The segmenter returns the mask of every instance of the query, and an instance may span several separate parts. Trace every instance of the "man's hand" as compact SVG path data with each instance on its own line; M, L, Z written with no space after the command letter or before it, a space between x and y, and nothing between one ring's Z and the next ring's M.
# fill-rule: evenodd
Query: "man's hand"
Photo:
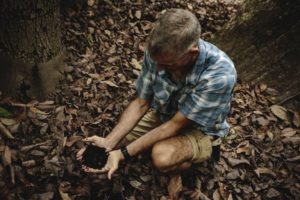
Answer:
M95 169L85 166L83 166L83 170L86 172L93 173L103 173L108 172L108 179L111 179L113 173L118 169L119 163L120 161L124 160L124 158L123 154L120 149L109 152L109 156L106 165L101 169Z
M101 137L97 136L91 136L93 137L88 137L82 140L86 143L91 143L89 144L97 146L101 148L105 148L107 152L112 150L113 147L112 146L110 141L106 138ZM81 160L82 158L82 156L86 148L85 147L81 149L77 152L76 157L77 160Z

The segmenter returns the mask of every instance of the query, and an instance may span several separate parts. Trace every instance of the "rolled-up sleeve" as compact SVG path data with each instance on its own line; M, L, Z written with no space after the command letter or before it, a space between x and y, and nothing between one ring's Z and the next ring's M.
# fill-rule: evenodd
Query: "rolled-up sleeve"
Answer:
M153 73L151 70L152 65L148 55L147 54L145 51L144 58L142 65L142 69L140 74L136 82L136 90L139 98L147 100L151 100L153 97L153 77L154 79Z

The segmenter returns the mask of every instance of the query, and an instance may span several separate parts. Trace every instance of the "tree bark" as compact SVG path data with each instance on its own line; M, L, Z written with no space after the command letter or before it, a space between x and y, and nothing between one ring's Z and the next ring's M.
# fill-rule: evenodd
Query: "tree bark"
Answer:
M63 48L61 40L60 17L60 13L59 0L28 0L24 1L16 0L1 0L0 5L0 90L5 94L10 95L14 95L21 91L32 97L36 97L40 99L45 98L55 87L60 75L59 71L63 66Z
M236 17L226 24L225 28L213 36L212 42L225 51L233 60L237 68L239 78L246 81L252 81L255 83L266 83L271 87L275 89L279 92L278 98L278 102L293 96L297 97L300 91L300 68L299 64L300 58L299 50L300 38L300 9L299 0L246 0Z

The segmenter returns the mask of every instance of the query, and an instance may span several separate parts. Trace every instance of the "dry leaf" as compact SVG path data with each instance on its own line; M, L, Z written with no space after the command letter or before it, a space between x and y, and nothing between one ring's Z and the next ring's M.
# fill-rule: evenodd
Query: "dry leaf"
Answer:
M281 136L284 137L291 137L295 135L296 134L296 130L295 130L292 128L286 128L281 131L282 132Z
M293 123L298 129L300 126L300 116L299 112L293 112Z
M260 179L260 175L263 174L271 175L272 177L276 178L276 175L271 169L263 167L258 167L260 168L255 169L255 172Z
M300 161L300 155L290 158L287 158L287 161L292 162L296 162Z
M287 110L283 107L278 105L274 105L270 107L273 114L277 117L283 120L287 120L286 121L288 120Z
M95 0L87 0L87 1L88 6L92 6L91 7L95 4Z
M14 119L4 118L0 118L0 120L2 123L3 124L7 126L11 126L17 123Z
M266 195L268 199L273 199L280 196L280 192L279 192L273 188L270 188L267 193Z
M220 190L216 189L213 194L213 200L221 200L221 196L219 191Z
M55 102L51 100L46 100L48 101L40 102L39 105L53 105Z
M44 115L48 115L48 113L42 111L34 107L30 107L30 111L36 114Z
M12 155L10 148L7 146L5 146L4 153L3 151L2 158L3 164L4 166L11 165L12 159L11 157Z
M73 146L76 142L81 140L83 137L81 136L72 136L68 138L67 139L65 146L69 147Z
M295 137L288 137L283 139L282 141L283 143L287 143L290 144L290 143L294 145L300 145L300 137L299 137L293 136Z
M99 81L102 83L109 85L109 86L119 88L117 87L120 87L111 81L107 80L105 81Z
M233 200L233 197L231 193L230 192L228 199L226 200Z
M64 193L62 189L61 188L60 186L59 189L59 193L62 199L63 200L73 200L69 197L68 193Z
M142 188L140 188L142 184L142 183L136 180L133 180L129 182L131 186L139 190Z
M135 13L135 17L138 19L141 19L141 11L139 10L138 9Z
M0 122L0 133L4 135L6 137L10 139L14 139L14 138L10 131Z
M141 70L142 68L141 64L135 59L133 58L131 61L131 62L133 65L134 69Z
M227 158L229 164L233 167L234 167L241 164L245 164L250 165L249 161L245 159L237 159L229 157L230 158Z
M267 134L270 139L273 140L274 136L272 132L271 131L267 131Z
M239 178L240 178L240 174L238 170L233 169L233 170L228 173L227 173L225 177L227 178L225 179L231 180L235 180Z

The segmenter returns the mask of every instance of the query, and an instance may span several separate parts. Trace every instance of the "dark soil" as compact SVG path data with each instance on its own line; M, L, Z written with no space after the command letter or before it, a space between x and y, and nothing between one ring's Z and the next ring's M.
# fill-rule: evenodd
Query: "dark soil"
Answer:
M105 149L104 148L100 148L96 146L92 145L88 145L86 148L86 149L83 154L83 161L82 159L83 165L85 165L92 168L101 169L106 163L108 156Z

